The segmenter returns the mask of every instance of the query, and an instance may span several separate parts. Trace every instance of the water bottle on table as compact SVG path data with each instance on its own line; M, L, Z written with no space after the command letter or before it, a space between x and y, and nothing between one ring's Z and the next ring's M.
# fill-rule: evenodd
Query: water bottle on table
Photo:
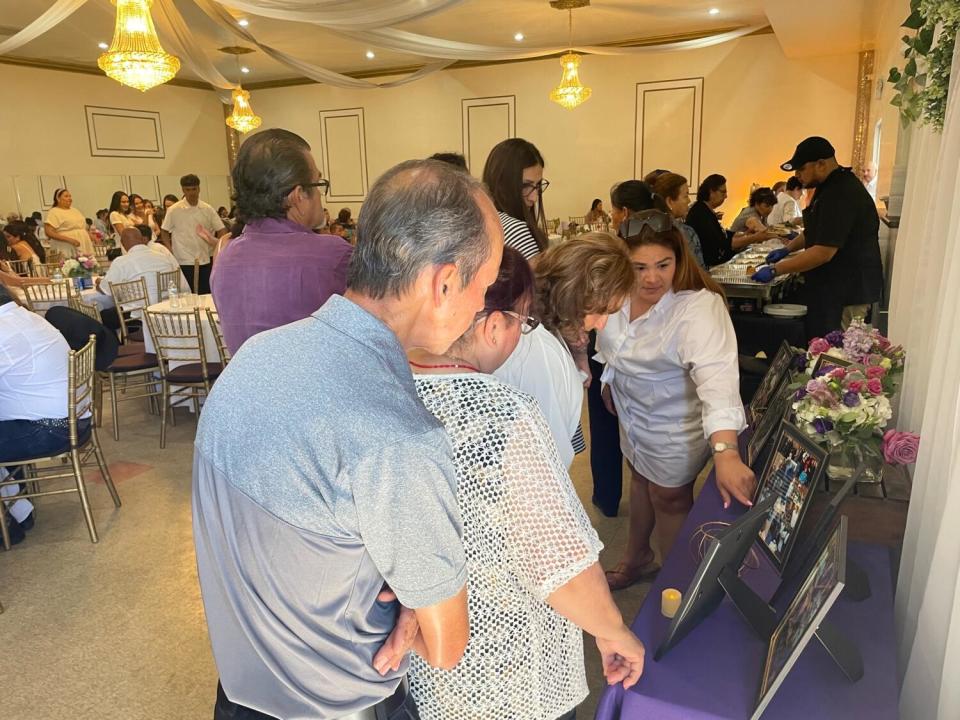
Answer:
M181 303L178 282L171 280L168 285L168 297L171 308L178 309L181 307Z

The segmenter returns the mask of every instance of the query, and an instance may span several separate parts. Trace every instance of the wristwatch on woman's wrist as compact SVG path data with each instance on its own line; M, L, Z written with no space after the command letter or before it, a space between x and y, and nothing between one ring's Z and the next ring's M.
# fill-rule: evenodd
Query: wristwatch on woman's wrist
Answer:
M739 450L738 445L734 443L721 442L717 442L712 445L712 451L714 455L718 454L727 450Z

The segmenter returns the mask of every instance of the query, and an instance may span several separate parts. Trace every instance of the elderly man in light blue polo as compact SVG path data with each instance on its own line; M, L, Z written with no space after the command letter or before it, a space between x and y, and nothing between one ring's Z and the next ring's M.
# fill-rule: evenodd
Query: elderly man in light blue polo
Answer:
M407 667L374 669L373 659L397 623L398 604L381 599L385 583L416 619L414 648L431 663L448 669L459 661L468 639L465 562L450 445L440 423L419 402L405 352L415 346L442 354L467 328L483 305L485 290L497 276L504 241L496 210L480 184L468 174L440 161L407 161L384 174L370 191L362 211L345 296L335 295L307 319L255 335L243 345L214 387L202 415L195 444L193 514L199 576L212 647L221 679L214 718L255 719L417 720L416 709L402 682Z

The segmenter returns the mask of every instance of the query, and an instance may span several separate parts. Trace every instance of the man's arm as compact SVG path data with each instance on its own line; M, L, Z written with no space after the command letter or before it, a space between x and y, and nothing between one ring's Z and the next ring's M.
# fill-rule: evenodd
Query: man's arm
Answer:
M165 229L161 229L160 234L160 240L169 250L172 245L172 239L170 231Z
M814 245L798 255L781 260L774 265L777 275L806 272L829 262L837 252L838 248L829 246Z
M419 627L419 631L414 641L413 649L431 665L446 670L452 669L460 660L466 648L469 637L469 628L467 612L467 591L465 585L455 596L434 605L414 610Z

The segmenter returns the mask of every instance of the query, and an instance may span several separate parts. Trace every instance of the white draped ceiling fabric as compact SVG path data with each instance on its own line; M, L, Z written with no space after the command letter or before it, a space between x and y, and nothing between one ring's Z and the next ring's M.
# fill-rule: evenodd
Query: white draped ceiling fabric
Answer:
M426 17L460 4L464 0L194 0L208 17L281 64L312 80L338 87L357 89L391 88L419 80L460 60L477 61L521 60L554 55L568 50L567 45L524 49L456 42L395 29L392 25ZM253 34L237 25L236 20L224 6L248 13L285 21L316 24L354 38L369 46L435 59L418 71L396 80L380 83L354 78L307 62L257 40ZM225 78L209 59L176 7L174 0L156 0L156 18L164 41L183 62L217 91L222 101L229 104L229 92L236 84ZM751 26L698 39L636 47L580 46L572 48L579 53L601 55L630 55L701 48L727 42L759 30L763 26ZM0 44L0 55L12 52L56 26L84 4L88 0L56 0L53 6L33 22Z
M907 349L907 364L897 427L922 434L904 540L895 605L900 668L903 675L900 702L901 718L960 718L960 595L960 432L960 356L957 336L960 332L960 180L956 171L960 164L960 42L955 46L945 125L941 136L928 129L912 129L903 216L897 239L890 308L890 336Z

